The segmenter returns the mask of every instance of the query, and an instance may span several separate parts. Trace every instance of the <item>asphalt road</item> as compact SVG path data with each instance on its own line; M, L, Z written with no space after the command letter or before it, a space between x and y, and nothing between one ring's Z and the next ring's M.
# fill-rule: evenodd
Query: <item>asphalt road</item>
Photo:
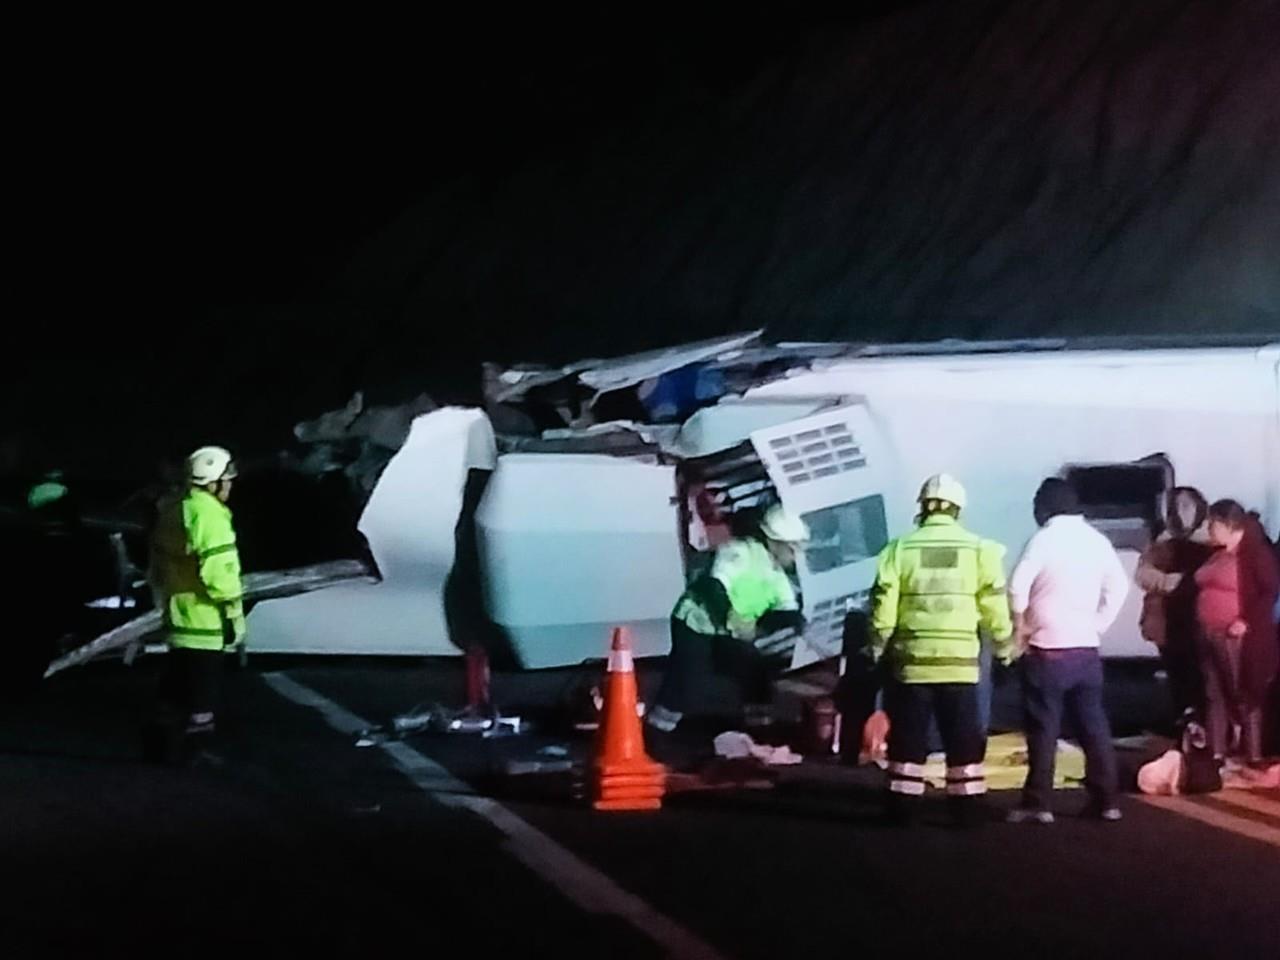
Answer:
M558 729L547 707L567 697L581 675L556 673L495 677L496 699L541 727L515 738L423 734L358 748L355 727L384 722L424 702L456 703L463 687L460 664L374 661L263 662L231 675L217 740L201 763L178 769L143 762L138 735L159 657L136 665L96 664L56 677L32 700L0 715L0 858L9 881L0 904L0 957L54 956L108 949L128 956L219 956L245 948L325 955L577 957L893 955L1186 956L1274 957L1280 938L1280 795L1183 799L1167 810L1127 797L1123 823L1105 825L1071 816L1083 797L1065 792L1054 827L1009 826L997 821L1013 794L993 794L994 822L975 832L944 827L940 807L911 832L883 828L877 823L878 775L809 762L766 789L729 789L676 794L655 814L598 814L576 799L573 775L504 777L507 760L549 759L546 746L585 758L590 736ZM667 760L693 766L708 749L710 729L696 725L678 742L663 744ZM1140 726L1142 684L1119 676L1113 712Z

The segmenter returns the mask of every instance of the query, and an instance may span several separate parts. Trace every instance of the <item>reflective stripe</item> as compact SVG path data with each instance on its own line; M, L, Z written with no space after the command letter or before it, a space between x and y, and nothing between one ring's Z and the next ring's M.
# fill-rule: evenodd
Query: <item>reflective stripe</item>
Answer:
M621 672L625 673L634 672L632 652L628 650L615 650L610 653L608 664L608 672Z
M687 628L696 633L710 636L714 636L720 633L716 628L709 613L696 599L686 593L678 602L672 615L674 619L684 623Z
M201 561L220 554L236 551L237 547L235 541L203 551L199 555Z
M923 778L925 773L925 766L919 763L901 762L891 761L888 766L888 770L891 775L900 775L912 778Z
M984 777L985 773L983 763L968 764L968 765L948 767L946 773L947 780L955 780L980 779Z
M170 626L170 632L176 635L183 635L205 637L223 637L225 631L220 628L212 629L183 626Z
M890 792L900 794L915 796L922 796L925 792L925 783L921 780L911 780L891 779L889 786Z
M894 630L895 637L903 640L926 639L950 640L968 642L978 642L977 629L953 629L938 627L929 627L913 628L901 626Z
M981 795L987 793L987 786L984 779L976 779L957 782L948 782L946 789L947 794L953 796L968 796Z
M903 665L934 666L967 667L975 667L979 665L979 657L929 656L909 653L898 654L897 661Z

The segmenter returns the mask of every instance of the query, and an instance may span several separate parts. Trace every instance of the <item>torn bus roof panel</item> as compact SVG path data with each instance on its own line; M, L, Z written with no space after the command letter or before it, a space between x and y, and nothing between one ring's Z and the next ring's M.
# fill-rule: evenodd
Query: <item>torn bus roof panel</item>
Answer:
M250 573L243 578L245 602L252 603L272 598L289 597L344 585L367 584L375 581L364 563L354 560L343 560L291 570ZM160 611L150 610L113 629L52 662L46 670L45 676L49 677L69 667L86 663L101 656L126 649L161 631L163 626Z
M383 579L379 582L259 604L249 614L248 645L250 652L291 653L456 655L461 651L451 643L444 610L444 587L455 558L455 535L469 470L492 470L496 457L495 439L483 410L444 407L414 420L407 440L386 467L358 523Z

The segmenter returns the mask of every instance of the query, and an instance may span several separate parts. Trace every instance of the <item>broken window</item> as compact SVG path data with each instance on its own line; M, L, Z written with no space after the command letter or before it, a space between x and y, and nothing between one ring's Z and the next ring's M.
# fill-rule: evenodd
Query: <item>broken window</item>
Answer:
M809 529L810 539L805 549L806 562L810 573L821 573L877 556L887 542L887 524L883 497L878 494L804 513L802 517Z
M1084 516L1118 548L1142 550L1161 529L1163 524L1162 507L1165 492L1173 483L1173 468L1168 459L1160 454L1132 463L1071 466L1065 469L1064 477L1077 493Z

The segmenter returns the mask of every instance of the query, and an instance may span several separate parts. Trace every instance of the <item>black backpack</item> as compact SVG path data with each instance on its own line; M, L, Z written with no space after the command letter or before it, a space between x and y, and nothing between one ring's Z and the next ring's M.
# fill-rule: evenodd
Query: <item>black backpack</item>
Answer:
M1209 747L1207 732L1197 716L1191 713L1181 724L1181 752L1184 758L1185 774L1182 792L1186 794L1211 793L1223 789L1220 764Z

